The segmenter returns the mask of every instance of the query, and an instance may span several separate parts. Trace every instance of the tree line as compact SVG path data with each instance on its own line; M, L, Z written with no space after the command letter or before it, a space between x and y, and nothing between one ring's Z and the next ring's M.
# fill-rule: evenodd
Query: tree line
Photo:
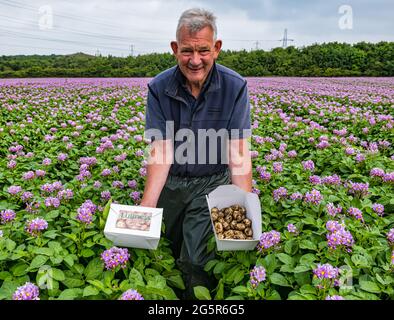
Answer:
M299 48L291 46L285 48L276 48L270 51L259 50L249 51L241 51L223 50L220 55L217 62L238 72L243 76L310 76L314 77L345 76L394 76L394 42L380 42L376 43L360 42L352 45L346 43L330 42L332 43L315 44ZM80 53L69 55L32 55L0 56L0 78L45 77L152 77L170 67L175 65L176 61L173 55L169 53L157 53L126 57L104 56L94 56Z

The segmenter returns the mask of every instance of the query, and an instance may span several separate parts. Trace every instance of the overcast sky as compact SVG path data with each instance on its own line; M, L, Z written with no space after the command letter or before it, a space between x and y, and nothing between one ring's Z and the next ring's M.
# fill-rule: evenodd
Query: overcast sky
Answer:
M223 41L223 49L245 50L258 49L268 50L283 45L284 28L287 28L288 44L299 47L311 44L335 41L351 43L362 41L374 42L383 41L394 41L394 0L209 0L196 0L192 1L178 0L70 0L66 1L54 0L0 0L0 55L31 54L68 54L78 52L107 55L123 56L157 52L170 52L169 42L175 38L175 31L178 18L184 10L194 7L200 7L213 11L217 17L218 35Z

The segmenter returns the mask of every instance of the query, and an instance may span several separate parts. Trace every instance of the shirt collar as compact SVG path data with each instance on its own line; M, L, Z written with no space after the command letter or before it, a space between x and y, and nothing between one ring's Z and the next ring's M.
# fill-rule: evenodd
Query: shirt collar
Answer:
M179 86L185 86L186 81L185 77L180 70L179 66L176 66L173 75L170 80L166 88L165 93L171 96L176 96L178 92ZM204 83L202 91L206 90L206 92L209 92L217 90L220 88L220 78L217 70L216 63L215 61L211 69L205 82Z

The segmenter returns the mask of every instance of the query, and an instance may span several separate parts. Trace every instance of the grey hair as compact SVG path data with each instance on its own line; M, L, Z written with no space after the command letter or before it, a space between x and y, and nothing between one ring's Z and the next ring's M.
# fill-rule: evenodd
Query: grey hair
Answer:
M179 19L176 34L177 41L179 41L180 31L184 26L191 32L189 33L194 33L199 31L208 26L212 29L213 33L213 37L216 42L217 35L216 18L213 13L208 11L204 9L196 8L192 8L184 11Z

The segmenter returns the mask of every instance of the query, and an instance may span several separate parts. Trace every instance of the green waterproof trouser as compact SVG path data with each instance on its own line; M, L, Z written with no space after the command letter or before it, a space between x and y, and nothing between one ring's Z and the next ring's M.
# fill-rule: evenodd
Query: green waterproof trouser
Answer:
M206 195L221 185L230 184L230 175L228 170L215 175L200 177L181 177L169 175L161 193L156 207L163 208L163 216L165 227L165 237L171 241L171 247L178 266L183 274L186 289L183 298L188 299L194 299L193 287L200 285L212 289L215 285L214 279L210 278L207 273L203 270L206 263L215 257L215 251L207 252L207 243L213 232L210 218L210 214L206 199Z

